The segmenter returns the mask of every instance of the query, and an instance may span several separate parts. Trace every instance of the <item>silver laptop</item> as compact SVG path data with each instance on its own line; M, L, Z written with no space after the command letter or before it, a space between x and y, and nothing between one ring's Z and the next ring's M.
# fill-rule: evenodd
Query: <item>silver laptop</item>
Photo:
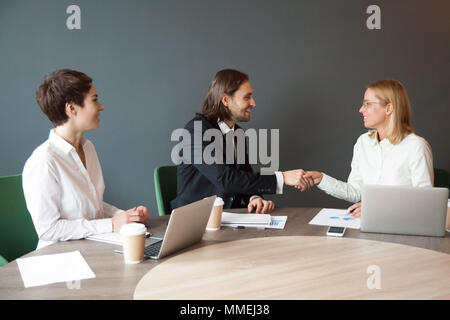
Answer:
M216 196L212 196L190 204L173 210L170 217L165 233L159 235L155 235L146 240L151 243L145 247L144 256L153 259L159 259L185 248L200 241L204 233Z
M449 190L446 188L436 188L426 187L422 188L414 187L384 186L376 185L364 185L362 188L361 201L362 199L361 214L361 232L367 232L386 233L412 235L431 236L445 236L445 223L447 212Z

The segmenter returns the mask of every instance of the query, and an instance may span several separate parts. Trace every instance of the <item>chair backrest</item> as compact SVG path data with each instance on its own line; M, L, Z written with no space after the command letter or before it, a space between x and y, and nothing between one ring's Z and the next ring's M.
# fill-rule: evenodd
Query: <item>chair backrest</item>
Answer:
M177 195L177 166L160 166L155 168L154 172L155 192L159 217L170 213L170 201L174 199Z
M450 189L450 174L445 169L435 168L434 171L434 186L437 187L445 187L449 189Z
M30 215L27 209L22 187L22 174L3 177L0 177L0 254L8 261L14 260L36 249L38 238Z
M0 267L1 267L7 264L9 262L0 255Z

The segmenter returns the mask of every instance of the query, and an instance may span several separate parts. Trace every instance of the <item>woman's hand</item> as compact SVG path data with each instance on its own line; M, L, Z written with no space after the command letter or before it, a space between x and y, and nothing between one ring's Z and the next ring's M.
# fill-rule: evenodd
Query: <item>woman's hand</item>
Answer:
M143 206L138 206L136 210L140 213L139 214L142 219L142 221L140 221L146 225L147 225L149 221L149 213L147 207Z
M320 183L323 177L323 173L322 172L314 171L307 171L305 174L305 178L311 178L313 181L314 185L316 185Z
M323 173L322 172L314 171L306 171L305 173L304 171L303 178L304 180L308 181L308 182L310 186L311 187L320 183L323 177ZM305 191L305 189L300 186L295 186L296 189L300 189L301 191Z
M361 202L354 204L347 209L353 217L358 218L361 216Z
M119 232L121 227L126 224L135 222L140 223L147 224L149 219L149 215L148 210L145 206L139 206L120 213L116 215L112 218L113 232Z

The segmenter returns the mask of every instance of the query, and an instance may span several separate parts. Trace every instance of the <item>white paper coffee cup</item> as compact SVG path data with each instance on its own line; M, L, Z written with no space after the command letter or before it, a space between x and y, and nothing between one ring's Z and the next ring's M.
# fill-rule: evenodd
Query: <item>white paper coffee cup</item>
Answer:
M216 197L213 208L212 208L208 222L206 229L208 231L215 231L220 229L221 225L222 215L224 202L222 198L218 197Z
M136 223L125 224L120 230L120 234L122 235L124 258L126 264L136 264L142 262L144 258L144 251L146 235L147 230L144 224Z

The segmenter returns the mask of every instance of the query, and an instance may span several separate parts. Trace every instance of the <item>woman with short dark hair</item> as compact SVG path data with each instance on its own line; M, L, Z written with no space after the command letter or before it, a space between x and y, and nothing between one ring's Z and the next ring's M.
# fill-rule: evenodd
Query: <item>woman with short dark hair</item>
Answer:
M103 195L105 187L101 168L94 145L82 136L85 131L98 129L100 120L99 115L105 108L98 100L97 91L90 77L83 73L74 70L62 69L54 72L44 80L38 89L36 95L39 106L56 128L50 131L48 140L36 148L26 163L23 172L23 186L26 203L39 238L38 248L60 241L85 238L90 235L111 232L118 232L123 224L133 222L148 223L149 214L147 208L143 206L124 211L104 202Z

